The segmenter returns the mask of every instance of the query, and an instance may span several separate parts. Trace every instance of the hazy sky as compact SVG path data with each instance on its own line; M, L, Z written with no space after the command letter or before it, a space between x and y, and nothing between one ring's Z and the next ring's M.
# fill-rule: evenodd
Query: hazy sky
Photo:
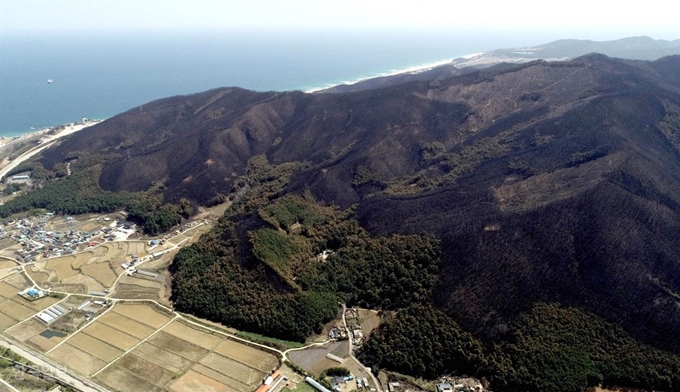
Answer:
M680 2L669 0L648 0L634 3L592 0L572 0L564 2L554 2L543 0L462 1L416 0L406 1L384 0L241 0L237 1L195 0L0 0L0 32L53 32L73 30L97 31L164 30L291 29L317 29L336 30L365 28L419 30L429 29L436 30L532 31L565 38L615 39L626 36L647 35L659 39L680 39Z

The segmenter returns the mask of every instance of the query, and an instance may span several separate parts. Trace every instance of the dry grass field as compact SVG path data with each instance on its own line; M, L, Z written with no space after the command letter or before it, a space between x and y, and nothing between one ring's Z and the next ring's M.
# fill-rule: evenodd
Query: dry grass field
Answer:
M48 356L52 358L61 364L70 368L82 375L89 376L96 372L105 366L107 363L73 346L66 342L49 353Z
M190 326L178 321L175 321L162 330L167 333L209 350L213 350L218 344L225 339L221 336L207 333Z
M96 376L99 381L116 391L126 392L129 391L147 391L151 392L162 391L162 389L157 387L143 379L143 375L133 373L117 366L111 366Z
M21 291L32 286L31 282L23 275L25 274L17 274L15 275L7 278L3 281L14 287L18 290L16 291Z
M15 319L19 320L23 320L33 315L37 312L25 305L13 299L6 299L0 303L0 312L10 316ZM24 302L28 302L18 297L12 297Z
M76 270L80 268L90 259L94 257L94 252L90 251L89 252L85 252L79 253L73 256L74 257L72 263L71 262L71 267Z
M14 300L20 303L24 306L28 307L34 310L36 313L60 301L60 299L54 297L48 296L41 298L37 300L31 301L26 300L18 296L14 296Z
M124 353L125 352L111 345L84 333L79 333L68 339L68 344L69 344L85 352L98 358L107 363L112 361Z
M78 274L62 280L59 284L53 284L52 287L55 290L74 293L85 294L92 291L97 291L102 292L106 287L92 277L82 274Z
M227 386L201 374L190 370L185 374L174 382L170 387L170 390L176 392L192 391L199 392L231 392L235 390L227 388Z
M185 358L174 351L170 351L161 346L157 346L155 342L145 342L134 349L131 353L139 357L157 365L173 373L183 372L193 365L194 360ZM201 355L201 357L208 353L207 351Z
M85 265L81 268L82 273L93 278L98 282L105 287L109 287L113 285L118 276L111 265L107 262L101 262L101 263Z
M222 373L207 367L200 364L196 364L191 370L220 383L226 385L229 391L240 392L251 392L255 386L253 385L252 387L235 380L227 376Z
M105 324L98 322L94 322L81 331L82 334L86 334L92 337L108 343L109 344L121 350L126 351L130 349L139 343L140 339L134 337L117 329L115 329Z
M63 340L62 338L54 337L47 338L38 334L32 337L25 342L42 352L48 351L54 347Z
M9 298L16 295L19 291L17 288L3 281L4 282L0 282L0 296L1 296L5 298Z
M17 273L16 269L14 268L10 268L6 269L0 269L0 280L5 278L9 276Z
M141 340L147 337L153 333L154 329L131 319L114 312L108 312L97 319L96 323L101 323L113 328L124 332L132 336Z
M191 343L190 342L167 333L166 328L157 334L147 342L153 345L175 354L190 361L195 362L199 360L208 354L209 350L203 348Z
M4 330L11 327L17 323L18 321L3 313L0 313L0 330Z
M49 272L49 271L53 271L56 275L57 282L67 278L76 275L80 272L72 267L73 262L76 261L76 256L72 255L67 256L57 257L48 260L44 265L44 269ZM36 267L43 263L36 263Z
M4 258L0 257L0 269L14 268L18 266L19 265L15 262L11 260Z
M108 242L75 254L57 257L39 262L27 269L29 274L38 284L51 286L54 290L82 294L93 291L101 291L111 287L120 274L124 272L120 265L126 261L130 261L133 255L140 257L146 256L146 241L122 241L120 242ZM159 299L166 294L161 284L157 293L141 285L142 289L135 290L150 293L143 296L133 294L123 298L140 298ZM135 292L134 288L130 287L130 292Z
M167 370L135 355L130 354L116 362L115 366L129 371L135 374L144 375L144 380L156 386L161 388L170 383L173 379L173 372Z
M214 334L206 330L177 321L167 324L168 317L155 311L149 305L133 304L117 305L94 323L99 325L102 320L109 324L117 324L111 328L121 330L121 320L129 320L132 313L142 315L136 319L148 325L152 324L164 326L161 330L118 359L109 367L97 375L97 379L113 390L121 391L134 390L200 390L213 391L216 386L220 390L232 392L252 392L268 373L276 367L278 360L274 355L227 339L221 335ZM89 327L82 332L94 335L103 334L114 335L106 330L95 332L93 327ZM106 340L111 345L120 338ZM99 355L91 349L90 354ZM101 324L95 328L105 327ZM90 349L80 347L85 351Z
M198 362L202 365L236 380L247 385L256 383L264 378L265 374L262 372L247 366L241 363L213 352L209 354Z
M112 310L114 312L135 320L155 329L159 328L170 321L170 317L155 311L151 306L143 304L123 304L115 306Z
M233 359L251 367L255 368L264 372L268 372L276 366L278 362L277 358L273 355L246 345L233 341L227 339L218 345L214 350L214 352Z
M145 299L160 300L165 298L166 294L166 289L164 281L148 279L135 276L123 276L116 285L116 289L113 295L114 298L127 299Z
M6 333L11 336L20 341L25 341L45 330L46 324L36 318L33 318L21 324L13 327L7 330Z

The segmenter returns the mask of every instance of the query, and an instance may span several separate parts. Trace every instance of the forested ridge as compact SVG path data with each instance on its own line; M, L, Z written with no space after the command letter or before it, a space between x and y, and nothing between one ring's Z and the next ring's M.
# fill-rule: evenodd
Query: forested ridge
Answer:
M139 224L146 233L154 235L167 231L195 213L196 205L187 199L181 199L177 204L163 203L157 191L163 188L162 180L145 192L112 192L101 189L97 182L101 169L101 159L95 159L86 154L78 154L78 159L71 165L72 175L68 176L58 168L47 171L38 161L20 166L13 171L18 172L30 170L36 184L21 195L0 206L0 217L5 218L16 213L29 213L34 210L47 211L68 215L91 213L107 213L122 210L128 211L128 219Z
M463 371L490 379L495 389L514 391L573 391L598 383L677 391L677 357L680 353L680 100L680 55L652 62L620 60L592 54L569 61L508 65L439 77L349 93L325 94L254 92L231 87L156 101L104 121L47 150L32 168L35 177L48 181L0 208L2 216L39 207L67 213L123 208L150 233L161 231L190 215L195 203L214 204L231 195L236 201L212 232L178 255L172 265L174 302L177 308L247 330L302 341L337 312L339 302L384 310L386 322L362 355L372 366L420 375ZM73 175L65 175L68 162ZM411 347L420 338L423 346Z
M442 270L441 241L433 234L372 236L353 218L354 210L321 205L310 193L280 195L293 173L305 165L272 166L260 156L249 164L249 177L241 183L249 190L223 217L214 231L203 236L199 242L181 251L172 263L174 304L178 309L243 329L285 339L303 341L311 334L320 332L321 324L337 315L338 302L383 310L384 322L358 353L361 360L376 371L384 369L431 379L446 373L474 375L488 379L495 391L525 391L574 392L596 385L619 385L673 392L679 386L680 356L648 346L632 338L621 328L579 308L539 302L490 338L483 334L475 336L455 321L467 315L448 314L434 307L435 291L440 288ZM316 256L324 250L333 252L324 260Z
M292 171L287 167L272 167L259 157L251 161L248 184L249 190L242 200L230 207L213 232L204 235L198 243L181 250L172 263L173 283L172 299L176 308L243 329L292 340L304 341L310 334L319 332L323 323L337 315L338 301L396 310L410 303L429 303L439 269L439 242L433 236L397 235L374 239L345 211L320 205L309 195L288 195L276 199L276 194L285 186ZM315 257L324 250L334 251L324 263Z

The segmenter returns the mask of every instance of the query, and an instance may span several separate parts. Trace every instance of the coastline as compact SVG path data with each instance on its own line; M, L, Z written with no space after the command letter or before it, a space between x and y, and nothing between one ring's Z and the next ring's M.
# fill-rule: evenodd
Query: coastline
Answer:
M20 148L23 143L35 143L30 149L12 160L4 159L0 164L0 180L12 170L20 164L43 150L55 144L59 139L101 122L102 120L92 120L84 119L80 122L66 124L14 137L0 146L0 151L12 144L18 144ZM3 142L7 139L3 138Z
M360 77L350 81L344 81L337 83L329 83L323 86L307 88L302 89L303 92L308 93L312 93L343 85L352 85L366 80L403 74L415 74L425 72L439 66L450 64L457 65L460 63L465 63L462 59L468 61L483 56L488 52L477 52L461 56L418 65L379 73L364 77Z
M1 148L10 143L15 142L20 142L39 137L41 139L45 138L45 142L49 142L53 138L59 138L68 135L105 120L106 119L90 119L84 118L80 121L57 125L56 126L46 127L36 130L30 132L20 133L13 136L0 136L0 148ZM51 136L50 133L54 133Z

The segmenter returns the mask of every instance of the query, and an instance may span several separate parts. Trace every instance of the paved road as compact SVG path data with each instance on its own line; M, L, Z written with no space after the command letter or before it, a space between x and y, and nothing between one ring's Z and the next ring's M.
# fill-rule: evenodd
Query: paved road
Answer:
M0 346L7 348L38 366L43 368L44 371L48 372L53 376L67 383L84 392L106 392L107 390L97 385L90 383L85 380L67 373L62 366L58 365L50 360L34 354L17 345L6 341L0 340Z
M353 345L351 341L351 332L348 327L345 316L346 306L343 302L342 307L342 318L343 324L350 341L349 344L349 355L351 359L368 373L372 380L374 385L375 385L378 392L382 392L383 389L378 379L374 376L373 372L369 368L365 366L353 355L353 351L352 347Z
M46 143L34 147L20 156L18 157L1 170L0 171L0 180L9 172L23 162L29 159L37 154L43 150L55 144L59 139L81 130L89 126L96 124L96 122L87 122L89 123L73 126L68 128L62 131L58 134L54 136L52 140Z

